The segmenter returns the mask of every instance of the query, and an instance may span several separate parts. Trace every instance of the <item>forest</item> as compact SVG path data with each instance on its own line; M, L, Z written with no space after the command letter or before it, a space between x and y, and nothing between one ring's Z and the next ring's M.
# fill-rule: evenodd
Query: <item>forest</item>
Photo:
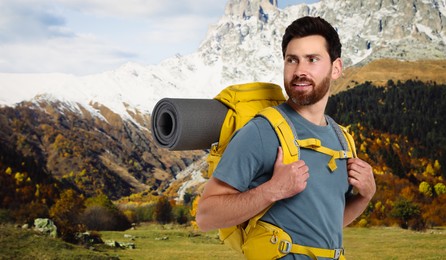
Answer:
M343 125L347 125L359 123L365 127L371 129L386 133L405 136L416 146L414 152L413 156L418 157L436 158L443 166L446 162L446 155L445 151L446 147L446 90L445 85L438 85L434 82L426 83L419 81L394 82L389 80L386 87L374 87L370 81L357 86L348 91L342 92L330 98L326 112ZM443 176L446 177L446 171L443 171Z
M372 226L398 226L417 230L446 225L446 152L446 124L445 120L446 108L446 86L430 82L426 83L417 81L398 82L388 81L386 86L382 87L373 86L372 82L365 82L331 97L326 112L342 125L349 127L355 139L359 156L373 166L377 185L377 191L368 208L353 225L365 227ZM46 158L35 158L36 153L28 152L39 146L39 135L18 135L20 137L14 144L2 142L0 153L0 222L31 223L35 217L51 217L60 228L61 237L69 241L74 239L74 234L89 229L102 230L130 228L131 223L147 221L156 221L160 223L175 222L182 224L189 223L193 224L197 193L193 190L188 191L180 204L176 203L175 194L167 193L163 196L150 190L125 197L113 202L105 192L86 193L66 180L50 174L45 168ZM74 177L84 180L81 184L86 185L98 179L100 171L91 172L87 170L80 173ZM79 148L74 142L68 151L55 153L53 157L61 156L66 160L72 157L66 155ZM89 169L91 161L76 159L76 166L80 169ZM52 147L65 147L61 139L54 135ZM88 150L80 150L84 153L93 153ZM11 134L21 129L11 129ZM19 146L27 147L21 150Z
M399 225L405 228L421 229L446 224L446 188L445 184L446 146L445 116L446 112L446 86L430 82L426 83L418 81L394 82L390 80L385 87L375 87L369 81L331 97L327 109L327 114L331 115L339 123L349 127L354 136L358 151L359 157L367 161L373 166L377 185L377 191L369 207L356 224L364 226L377 225Z

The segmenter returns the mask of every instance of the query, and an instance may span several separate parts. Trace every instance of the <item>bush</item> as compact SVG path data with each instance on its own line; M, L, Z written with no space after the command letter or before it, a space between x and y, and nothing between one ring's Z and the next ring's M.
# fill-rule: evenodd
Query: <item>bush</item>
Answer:
M137 207L134 209L135 213L135 221L139 223L142 222L150 222L154 220L155 204L151 204L149 205L148 205Z
M173 215L172 212L172 206L167 198L168 197L161 196L163 197L160 197L155 207L155 219L158 223L163 224L169 223L172 222Z
M128 229L131 227L131 224L124 214L120 211L116 209L116 210L111 209L98 205L88 206L82 215L82 223L86 225L89 230L104 231L120 231Z
M190 213L190 211L188 207L181 205L179 205L174 207L173 213L175 221L179 224L185 224L189 222L191 218L189 211Z
M391 216L397 218L399 221L400 227L405 228L403 229L413 228L417 230L422 229L423 225L423 221L421 217L421 211L419 206L415 203L401 197L397 202L395 202L394 206L391 212Z

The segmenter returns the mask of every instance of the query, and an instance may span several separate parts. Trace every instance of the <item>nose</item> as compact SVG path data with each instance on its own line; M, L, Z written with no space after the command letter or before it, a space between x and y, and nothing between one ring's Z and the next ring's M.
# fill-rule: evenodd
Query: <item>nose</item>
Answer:
M296 64L294 69L293 76L296 77L300 77L307 76L308 74L308 70L307 65L306 67L304 63L300 63Z
M301 62L297 63L292 65L294 65L293 72L293 78L297 78L307 76L308 72L307 67Z

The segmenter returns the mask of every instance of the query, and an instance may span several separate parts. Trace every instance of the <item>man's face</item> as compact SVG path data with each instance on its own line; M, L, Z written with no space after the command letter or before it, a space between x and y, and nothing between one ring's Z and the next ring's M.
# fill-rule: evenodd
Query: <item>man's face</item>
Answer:
M284 83L286 92L293 103L299 106L313 105L325 97L328 97L331 80L336 78L340 75L340 71L342 64L339 58L332 63L326 48L326 41L322 36L316 35L299 38L295 38L290 41L286 50L284 64Z

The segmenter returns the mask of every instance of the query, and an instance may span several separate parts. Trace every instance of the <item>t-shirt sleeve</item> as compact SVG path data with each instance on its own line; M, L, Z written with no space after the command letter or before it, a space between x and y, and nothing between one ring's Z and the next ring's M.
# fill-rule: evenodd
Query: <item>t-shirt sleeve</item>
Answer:
M214 177L228 184L241 192L243 192L250 189L253 181L261 171L263 166L263 145L258 127L255 122L250 121L234 135L227 147L216 169L213 174Z

